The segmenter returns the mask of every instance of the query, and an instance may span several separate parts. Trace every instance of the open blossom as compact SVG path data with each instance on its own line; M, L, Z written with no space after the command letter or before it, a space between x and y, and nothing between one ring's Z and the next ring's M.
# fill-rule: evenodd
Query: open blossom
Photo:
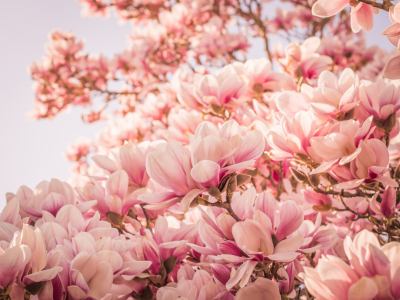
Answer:
M314 15L324 18L333 16L341 11L350 4L351 6L351 27L354 32L359 32L363 28L367 31L371 30L373 26L373 14L379 13L379 9L371 6L367 4L361 2L348 0L318 0L313 6L312 11Z
M305 99L305 101L309 103L311 109L317 117L321 118L328 117L340 121L351 116L351 112L358 104L358 92L359 80L357 75L350 69L345 69L340 76L338 80L334 74L327 70L322 72L318 79L318 85L314 89L307 85L303 84L301 88L301 91Z
M327 70L334 64L330 57L316 53L317 50L320 46L320 39L316 37L311 37L303 42L303 44L295 42L288 45L285 49L285 58L279 60L285 71L295 78L303 78L303 81L307 83L314 84L322 71Z
M46 181L43 181L37 185L34 191L25 186L21 186L18 190L15 196L19 201L21 208L21 216L25 217L28 216L34 221L43 216L43 212L45 211L55 216L62 207L69 204L74 205L78 208L81 213L85 213L91 209L98 202L94 199L90 199L94 201L80 202L77 198L75 192L69 184L53 178L50 182Z
M360 87L360 96L361 104L366 111L371 115L380 120L386 120L391 114L395 114L400 108L400 96L399 83L396 81L389 81L379 78L376 82L362 81ZM390 130L394 127L390 128Z
M104 155L95 155L91 157L99 167L103 169L110 174L112 174L119 170L124 170L129 177L129 185L137 188L146 186L149 179L145 166L146 157L148 153L162 149L165 143L166 142L159 140L161 141L150 142L146 141L139 144L132 143L128 143L118 148L112 150L116 161L115 161Z
M97 199L97 203L95 207L102 216L106 216L108 212L113 212L122 216L128 213L128 212L132 206L140 202L137 199L137 193L133 192L128 192L129 178L127 172L123 170L117 170L109 176L105 183L105 188L93 178L93 184L87 184L81 192L81 196L84 200L89 202L93 200Z
M345 121L332 125L326 135L312 137L310 141L312 150L311 155L316 161L323 162L320 166L311 172L311 174L316 174L332 170L336 165L344 165L354 160L359 155L362 150L359 146L362 140L371 134L375 127L372 127L371 120L369 119L360 127L357 121L351 120Z
M200 110L207 109L210 105L214 105L217 107L236 107L241 105L240 98L246 91L246 85L239 79L238 75L229 73L225 71L216 76L208 74L195 76L193 84L182 82L178 93L178 98L181 104L196 110Z
M323 299L397 299L400 295L400 286L398 280L395 275L398 271L398 265L395 261L395 255L400 251L398 243L389 243L381 247L376 236L372 233L365 230L356 235L353 241L349 236L345 238L344 247L349 263L349 264L337 257L329 255L320 259L315 269L305 267L304 281L307 288L313 296Z
M190 150L177 143L168 142L163 150L149 153L146 160L146 169L151 179L169 191L157 193L157 198L152 194L139 196L139 199L145 202L158 203L155 207L164 208L170 206L180 201L182 210L186 213L191 202L200 194L207 191L212 187L217 187L223 178L230 173L245 169L254 163L256 159L260 157L264 150L264 139L262 133L257 130L250 131L242 138L240 125L231 119L219 129L214 123L204 122L197 127L195 135L190 138Z
M240 62L236 62L226 67L226 69L230 68L234 73L238 74L245 83L247 87L246 96L250 98L257 98L261 96L264 91L277 90L295 90L294 80L288 75L283 73L272 72L272 63L266 58L261 58L257 59L248 60L244 63Z
M271 148L270 155L273 160L282 160L295 157L293 155L300 153L309 156L310 140L315 133L316 129L316 123L310 112L300 111L295 114L293 118L284 115L280 116L277 115L275 123L271 125L267 134L268 143Z
M335 236L334 232L320 228L321 217L317 218L315 225L309 221L304 221L302 209L293 201L286 201L279 206L271 194L264 192L256 197L255 190L251 188L241 195L235 193L232 199L233 209L237 216L244 221L237 221L224 212L216 216L214 220L202 210L203 220L198 221L198 230L204 245L189 244L195 251L207 255L217 255L235 268L235 272L223 280L227 290L235 290L246 286L256 266L264 261L273 261L287 263L294 260L303 253L312 252L319 248L329 247L333 241L329 236ZM283 293L287 294L292 291L282 282ZM317 247L311 247L317 243ZM279 214L276 213L279 208Z
M177 283L170 283L157 291L157 299L164 300L187 299L199 300L202 299L219 299L232 300L236 298L233 295L227 291L222 287L214 282L213 277L203 270L194 271L190 266L187 265L178 271L178 279Z

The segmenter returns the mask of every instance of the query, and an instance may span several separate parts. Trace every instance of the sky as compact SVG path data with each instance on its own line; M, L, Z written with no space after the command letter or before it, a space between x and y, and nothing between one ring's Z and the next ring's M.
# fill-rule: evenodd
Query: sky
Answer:
M34 96L33 83L26 69L31 63L40 59L44 53L44 46L48 39L48 33L55 29L70 30L76 34L78 38L85 38L85 51L92 53L102 53L108 56L121 51L127 46L127 35L132 31L129 24L119 25L117 19L113 17L106 19L81 17L81 5L73 0L21 0L17 1L5 1L0 12L0 36L2 40L0 48L0 210L5 206L5 193L10 192L15 193L22 184L34 189L41 181L56 178L66 181L70 176L70 165L62 154L66 146L82 136L94 139L96 132L104 127L104 123L84 124L80 118L81 110L75 108L50 120L33 121L26 118L25 114L32 109ZM367 34L367 45L377 45L391 51L393 47L381 33L390 23L386 12L382 12L375 17L375 25L372 31ZM262 43L256 43L250 51L250 56L255 58L264 54L259 49L263 47Z

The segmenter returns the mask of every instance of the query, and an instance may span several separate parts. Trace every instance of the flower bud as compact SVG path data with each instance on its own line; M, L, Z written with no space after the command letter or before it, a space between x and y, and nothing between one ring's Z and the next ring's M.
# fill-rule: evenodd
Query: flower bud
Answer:
M212 186L209 190L208 192L210 196L216 197L214 198L220 197L221 194L218 188L214 186Z
M312 207L315 211L322 212L326 212L330 211L331 207L327 205L313 205L313 207Z
M302 182L307 182L307 177L305 173L301 171L297 170L293 168L289 168L292 174L295 178L298 181L304 183Z

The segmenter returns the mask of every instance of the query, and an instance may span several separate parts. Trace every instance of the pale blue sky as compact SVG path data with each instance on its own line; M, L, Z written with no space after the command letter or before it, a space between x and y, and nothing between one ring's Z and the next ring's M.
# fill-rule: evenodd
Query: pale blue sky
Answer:
M17 1L5 1L0 12L0 36L2 40L0 48L0 155L0 210L5 204L5 192L16 192L19 186L24 184L33 189L40 181L55 178L66 180L70 175L70 164L63 158L62 153L67 145L83 135L93 139L97 131L103 127L105 123L86 124L82 123L79 116L81 111L77 109L72 109L71 113L60 115L52 120L33 121L26 119L25 113L31 110L33 104L34 94L30 77L27 71L27 67L31 62L36 61L44 54L44 45L47 41L47 34L54 29L71 30L80 38L86 38L85 50L94 53L100 52L110 56L114 53L119 52L126 46L127 36L131 30L128 24L118 26L118 21L113 17L106 19L98 19L82 18L80 14L81 6L74 0L19 0ZM376 44L387 49L393 49L392 45L380 34L390 23L386 13L382 12L374 18L376 26L367 36L368 45ZM260 57L263 53L259 50L262 45L257 43L251 51L251 57Z

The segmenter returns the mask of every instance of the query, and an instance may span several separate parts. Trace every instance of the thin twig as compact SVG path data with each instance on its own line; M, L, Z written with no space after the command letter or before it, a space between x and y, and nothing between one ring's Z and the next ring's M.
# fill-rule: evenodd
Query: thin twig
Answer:
M387 0L382 1L384 2L382 3L378 3L374 1L370 0L359 0L354 2L360 2L371 5L371 6L387 11L389 11L390 7L394 5L389 1Z

